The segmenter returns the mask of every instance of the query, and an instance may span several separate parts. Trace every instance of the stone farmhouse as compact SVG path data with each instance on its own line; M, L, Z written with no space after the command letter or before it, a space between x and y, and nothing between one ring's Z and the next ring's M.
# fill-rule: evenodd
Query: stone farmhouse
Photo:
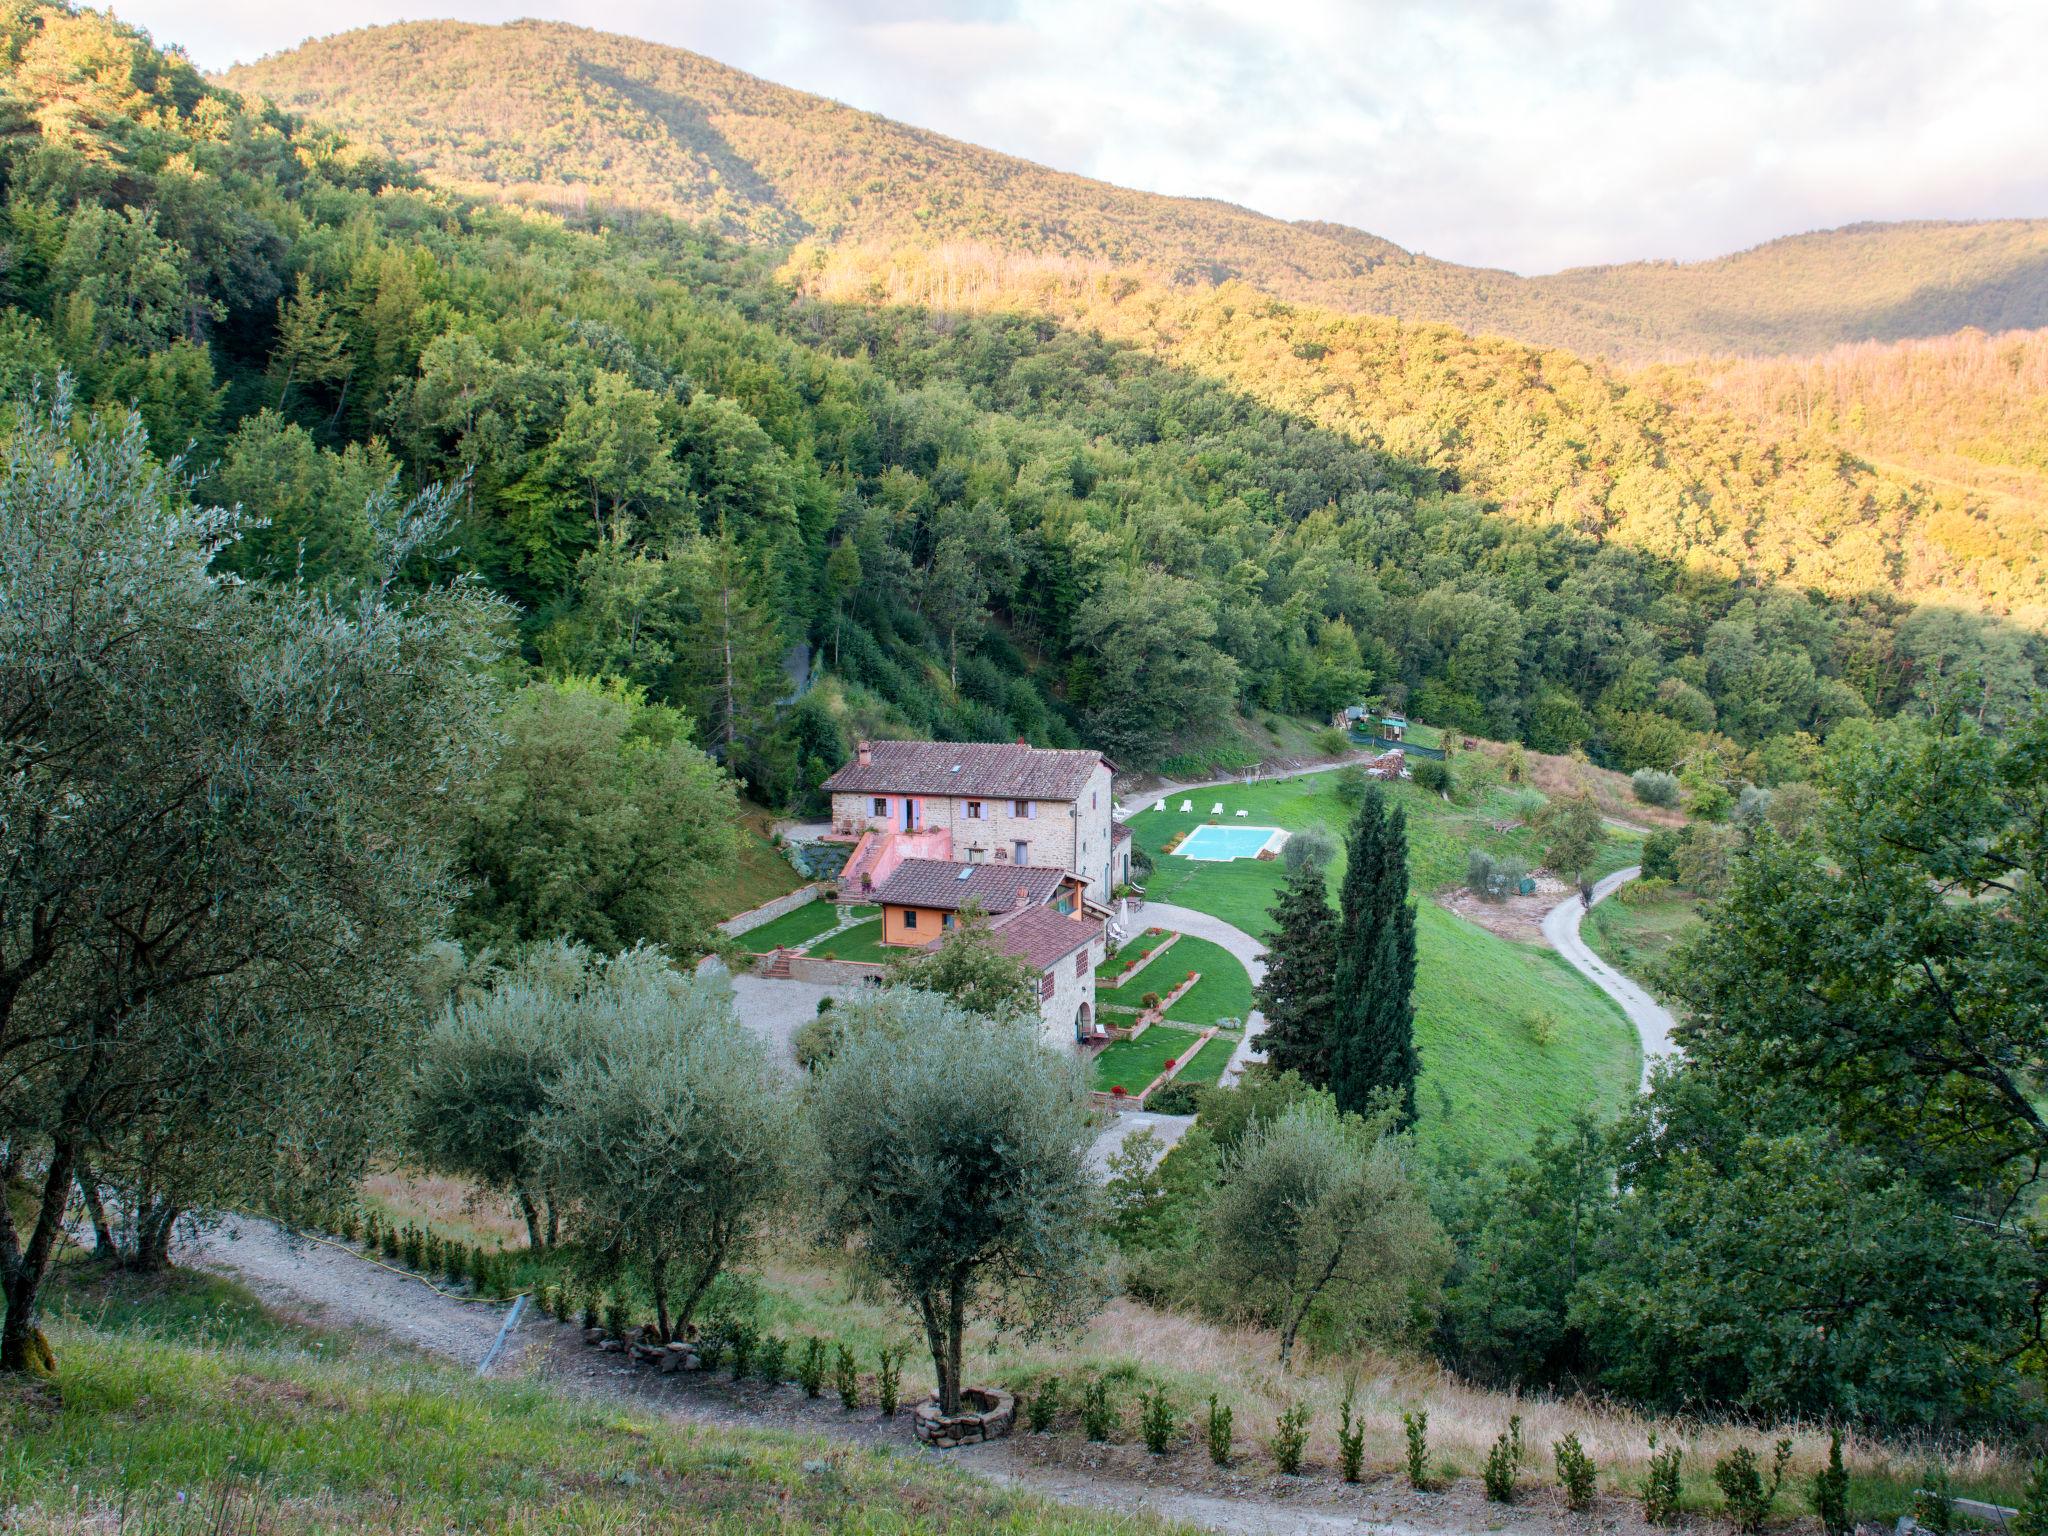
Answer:
M1104 959L1108 901L1129 876L1129 833L1111 816L1113 766L1094 751L1037 749L1021 743L862 742L853 759L824 783L832 802L832 839L854 844L841 878L842 899L881 905L884 944L909 948L936 943L971 910L986 915L996 945L1039 974L1041 1030L1050 1042L1100 1039L1095 1007L1094 969Z

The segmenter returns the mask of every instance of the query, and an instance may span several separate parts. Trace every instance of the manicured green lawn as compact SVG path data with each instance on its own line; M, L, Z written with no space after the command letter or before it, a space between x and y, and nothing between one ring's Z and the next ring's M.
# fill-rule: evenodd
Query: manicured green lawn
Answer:
M1188 971L1199 972L1200 980L1167 1010L1169 1021L1203 1028L1229 1018L1242 1024L1252 1009L1252 983L1243 964L1218 944L1191 936L1183 936L1168 952L1122 988L1108 994L1114 998L1142 989L1165 993L1184 979Z
M1201 1085L1214 1085L1241 1040L1241 1034L1219 1033L1205 1043L1192 1061L1184 1067L1174 1081L1178 1084Z
M740 942L753 953L766 953L778 947L795 947L833 927L839 918L836 904L820 900L815 900L740 936Z
M881 944L882 918L877 917L858 923L815 944L808 953L815 957L823 957L827 952L837 960L883 963L907 951L902 947Z
M1155 950L1154 958L1158 958L1156 948L1167 940L1163 932L1156 933L1146 929L1133 936L1115 956L1107 958L1096 969L1096 977L1099 985L1107 985L1122 973L1127 964L1140 960L1141 950ZM1143 960L1139 974L1134 974L1125 987L1135 989L1144 968L1150 965L1151 960Z
M1109 1091L1120 1085L1133 1094L1147 1086L1163 1070L1167 1059L1179 1059L1198 1040L1198 1032L1159 1023L1135 1040L1117 1040L1105 1047L1093 1063L1092 1086L1099 1091Z
M1426 1143L1480 1160L1520 1152L1544 1129L1561 1129L1583 1110L1610 1117L1629 1101L1638 1082L1639 1052L1632 1028L1608 999L1549 949L1501 939L1439 907L1429 895L1462 881L1470 846L1538 861L1537 840L1527 827L1496 834L1488 823L1521 819L1527 814L1512 792L1494 788L1473 805L1452 805L1403 783L1385 789L1407 813L1411 880L1417 911L1416 1040L1423 1067L1418 1092L1419 1130ZM1227 825L1241 806L1251 824L1328 828L1341 845L1328 873L1334 902L1345 866L1340 839L1350 814L1332 791L1333 774L1318 775L1199 794L1196 813L1143 811L1129 819L1135 839L1155 861L1147 896L1212 913L1263 939L1270 930L1268 911L1285 876L1281 861L1206 863L1164 855L1158 850L1174 834L1206 821L1209 804L1222 800ZM1634 861L1639 842L1611 832L1597 868L1603 871ZM1558 1033L1548 1046L1537 1045L1525 1021L1532 1009L1549 1013ZM1202 967L1179 958L1190 940L1183 939L1167 957L1176 975Z

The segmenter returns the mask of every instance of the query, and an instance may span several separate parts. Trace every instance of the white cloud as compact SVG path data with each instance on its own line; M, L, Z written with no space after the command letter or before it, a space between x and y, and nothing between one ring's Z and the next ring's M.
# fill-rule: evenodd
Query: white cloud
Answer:
M340 0L314 18L246 0L126 0L117 9L212 67L296 44L307 33L432 14L487 21L537 14L693 48L760 75L1065 169L1144 189L1226 198L1282 217L1335 219L1449 259L1534 271L1645 256L1699 258L1802 230L1867 219L2048 215L2048 121L2038 62L2048 56L2048 7L2031 0L1469 0L882 0L857 5L821 0L451 0Z

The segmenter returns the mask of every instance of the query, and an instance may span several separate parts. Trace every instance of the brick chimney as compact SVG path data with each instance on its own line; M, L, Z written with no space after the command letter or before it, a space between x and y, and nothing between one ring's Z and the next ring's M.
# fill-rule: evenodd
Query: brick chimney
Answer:
M856 744L857 762L859 766L870 766L872 761L871 744L868 740L861 740Z
M1020 907L1028 904L1029 898L1029 889L1027 885L1021 883L1017 888L1017 902Z

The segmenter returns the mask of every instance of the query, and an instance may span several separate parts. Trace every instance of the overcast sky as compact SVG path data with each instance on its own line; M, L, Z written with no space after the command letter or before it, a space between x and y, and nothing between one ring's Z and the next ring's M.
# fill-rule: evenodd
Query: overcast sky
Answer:
M1529 272L1642 257L1703 258L1784 234L1867 219L2048 216L2048 0L1181 0L353 0L304 9L270 0L114 0L116 11L212 69L295 45L309 32L441 15L491 21L538 14L688 47L768 78L1068 170L1151 191L1219 196L1282 217L1338 220L1443 258Z

